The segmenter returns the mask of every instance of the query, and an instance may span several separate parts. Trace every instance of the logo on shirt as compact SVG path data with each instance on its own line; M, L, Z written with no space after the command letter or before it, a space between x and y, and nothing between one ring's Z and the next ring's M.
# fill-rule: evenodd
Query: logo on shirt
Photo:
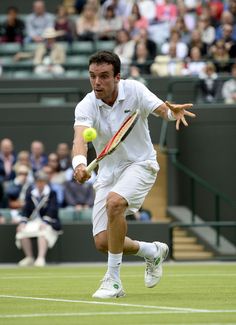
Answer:
M131 112L131 109L128 109L124 110L124 113L127 113Z

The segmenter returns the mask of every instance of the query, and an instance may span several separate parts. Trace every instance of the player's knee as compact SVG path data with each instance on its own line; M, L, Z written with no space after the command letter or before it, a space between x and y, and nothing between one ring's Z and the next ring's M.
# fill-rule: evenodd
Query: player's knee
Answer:
M99 236L99 235L94 238L95 245L97 250L104 253L107 253L108 249L108 245L106 236Z
M115 193L109 193L108 197L107 198L106 206L108 217L112 215L121 214L123 214L127 206L127 203L125 199L119 195Z

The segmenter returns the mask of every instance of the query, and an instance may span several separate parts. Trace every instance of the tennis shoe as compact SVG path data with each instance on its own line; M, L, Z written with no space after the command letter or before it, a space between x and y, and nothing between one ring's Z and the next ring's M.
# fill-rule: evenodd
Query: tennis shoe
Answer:
M38 257L34 263L34 266L39 267L44 267L46 264L45 258L41 257Z
M168 254L169 250L167 244L159 242L153 242L156 246L158 252L158 256L152 259L146 258L145 259L146 263L145 276L145 286L149 288L153 288L154 287L158 284L161 279L163 271L162 268L162 264L163 262L166 258Z
M27 257L23 258L23 259L19 261L18 265L22 267L31 266L34 264L34 258L32 257Z
M125 293L122 286L121 282L112 279L110 275L105 275L101 282L102 282L98 290L94 293L92 297L95 298L99 298L103 299L110 298L117 298L125 296Z

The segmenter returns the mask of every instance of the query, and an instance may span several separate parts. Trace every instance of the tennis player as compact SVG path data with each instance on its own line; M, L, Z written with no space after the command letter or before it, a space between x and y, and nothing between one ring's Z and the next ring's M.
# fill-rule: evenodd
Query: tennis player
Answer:
M87 162L87 146L82 135L83 131L90 126L97 130L98 136L93 142L96 152L99 153L119 128L124 120L134 111L139 110L141 115L138 121L128 136L113 153L102 160L99 164L98 176L94 186L96 194L93 212L93 235L97 250L108 253L108 266L107 271L98 290L93 294L93 298L110 298L121 297L125 295L120 278L120 270L123 254L133 254L145 259L146 263L145 277L144 278L146 287L152 288L160 281L162 274L162 263L168 255L168 247L165 243L157 242L144 242L130 239L126 236L127 230L126 215L137 212L155 181L159 168L156 158L156 153L153 147L150 137L147 118L151 112L167 120L176 121L177 131L181 123L188 125L185 117L194 117L196 115L186 110L192 107L192 104L174 105L167 102L165 103L138 81L121 79L120 72L121 65L119 57L114 53L107 51L100 51L90 57L89 64L89 72L92 89L76 106L75 113L73 152L73 160L74 176L77 181L82 183L89 179L90 175L86 170Z

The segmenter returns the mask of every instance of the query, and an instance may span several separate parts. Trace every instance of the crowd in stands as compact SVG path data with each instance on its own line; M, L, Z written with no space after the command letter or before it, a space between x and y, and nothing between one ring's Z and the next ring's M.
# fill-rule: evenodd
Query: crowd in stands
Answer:
M73 213L74 221L79 220L91 220L93 203L94 203L94 192L93 185L96 178L96 173L92 172L92 178L83 184L79 184L74 180L71 162L71 151L68 143L59 143L53 153L45 154L44 144L40 141L36 140L31 143L29 150L22 150L16 153L14 149L14 145L12 139L5 138L0 141L0 225L7 222L18 223L22 220L22 212L25 208L25 201L27 196L35 188L37 175L41 171L47 179L47 182L53 192L55 192L58 209L62 209L63 212ZM91 161L94 157L93 149L89 149L88 158Z
M35 186L35 176L39 171L44 173L47 176L50 187L56 194L56 199L58 208L73 210L78 220L81 218L90 220L94 197L93 184L95 175L89 181L84 184L79 184L74 181L73 172L71 165L71 156L70 149L67 143L59 143L55 151L46 155L42 141L33 141L29 150L22 150L16 154L14 150L14 145L11 139L6 138L1 140L0 145L0 223L6 223L6 212L12 223L17 223L23 218L21 214L25 204L25 199Z
M22 21L18 8L9 7L5 20L0 27L0 43L12 42L27 43L35 43L40 44L34 54L35 73L45 72L51 63L55 66L54 70L55 74L61 74L64 70L63 65L66 59L66 53L62 46L57 44L62 41L70 44L74 42L107 40L114 41L114 52L119 55L123 64L123 74L127 76L130 72L130 66L137 66L140 75L152 74L158 76L199 76L203 79L206 72L208 61L213 62L216 75L223 74L230 75L236 58L236 0L227 0L223 1L215 0L178 0L174 1L168 0L107 0L103 1L93 0L84 1L80 0L75 1L73 14L68 14L66 7L60 4L54 13L49 13L43 0L35 0L33 4L32 13L27 13ZM19 54L16 59L20 58Z

